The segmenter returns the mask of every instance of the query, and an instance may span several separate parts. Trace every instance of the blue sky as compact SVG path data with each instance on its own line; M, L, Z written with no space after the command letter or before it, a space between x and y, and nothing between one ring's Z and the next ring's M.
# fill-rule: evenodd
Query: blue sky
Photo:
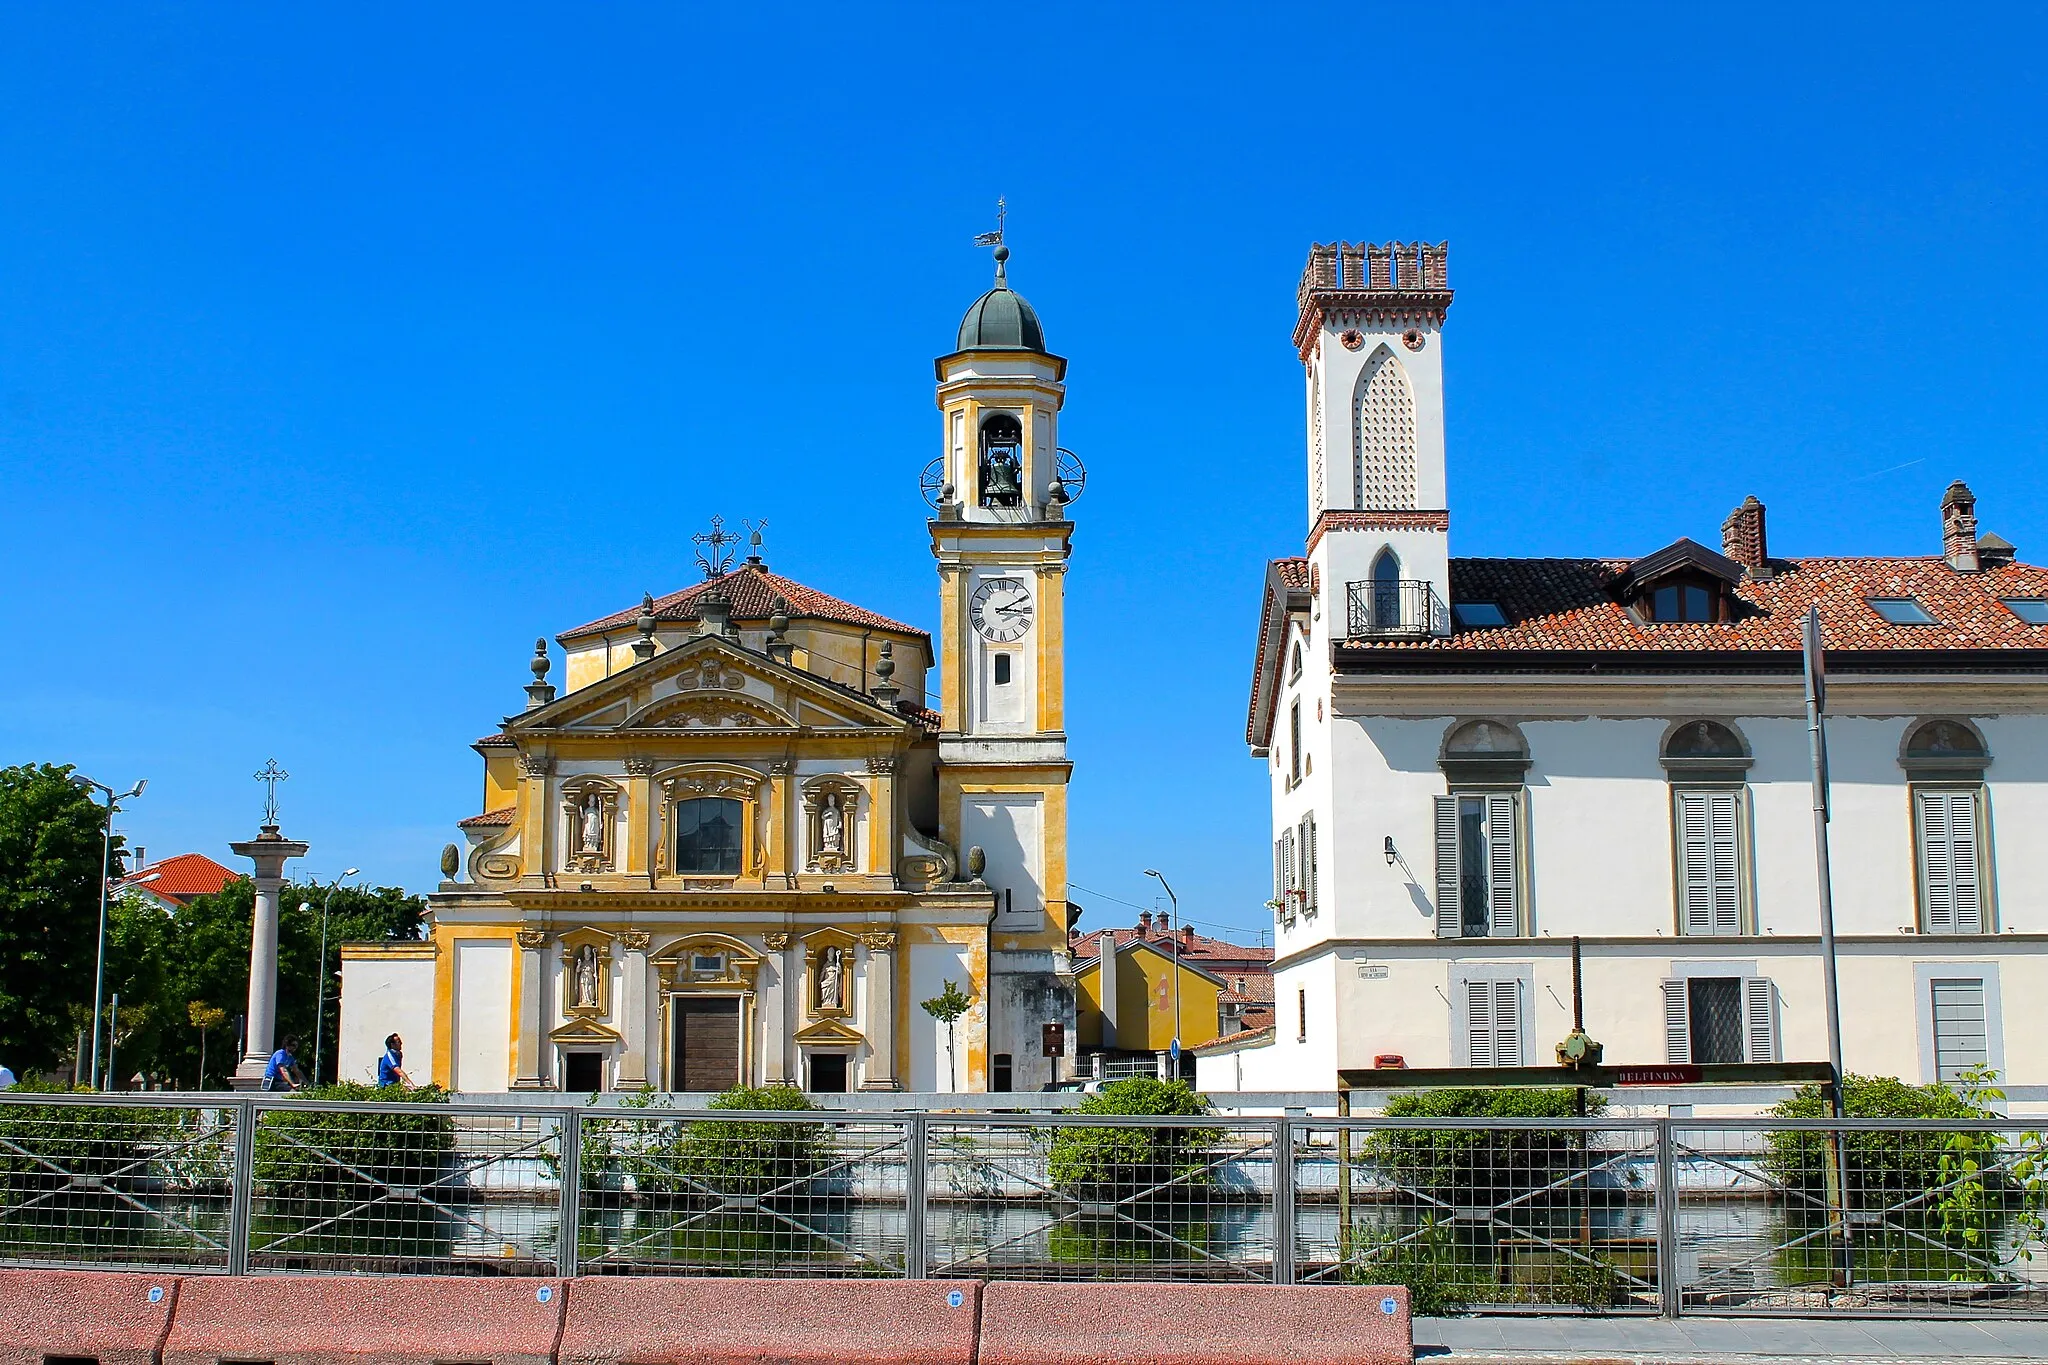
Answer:
M90 6L14 3L0 17L0 762L71 760L106 782L152 781L124 828L160 854L247 838L261 807L254 770L278 757L287 832L314 845L304 870L427 888L454 821L479 808L479 762L465 745L519 705L532 639L693 581L689 538L711 516L766 518L772 567L893 616L931 624L937 603L916 476L939 446L930 365L990 272L970 241L1008 196L1014 279L1071 365L1064 438L1090 465L1068 584L1074 878L1097 926L1152 900L1142 867L1168 868L1192 917L1251 929L1268 922L1267 786L1241 735L1262 561L1299 549L1304 529L1300 372L1289 348L1294 283L1311 240L1449 239L1456 299L1445 340L1454 554L1636 554L1688 534L1707 542L1744 494L1765 499L1775 553L1934 553L1942 486L1968 478L1985 528L2047 555L2048 123L2038 11L1696 7L571 7Z

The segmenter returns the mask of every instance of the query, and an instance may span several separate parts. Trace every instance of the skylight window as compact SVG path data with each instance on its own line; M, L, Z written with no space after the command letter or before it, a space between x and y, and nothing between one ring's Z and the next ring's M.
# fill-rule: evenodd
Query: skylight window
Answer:
M2006 598L2002 601L2014 614L2027 623L2035 625L2048 625L2048 598Z
M1916 599L1909 597L1896 598L1870 598L1866 601L1879 615L1892 624L1907 625L1934 625L1938 622Z
M1452 609L1456 624L1464 628L1497 627L1507 625L1505 613L1497 602L1461 602L1454 604Z

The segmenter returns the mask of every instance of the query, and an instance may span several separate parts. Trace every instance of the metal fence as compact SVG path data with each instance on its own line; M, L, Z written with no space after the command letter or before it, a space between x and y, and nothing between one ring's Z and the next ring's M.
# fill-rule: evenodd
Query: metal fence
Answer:
M215 1272L896 1276L1407 1284L1419 1310L2048 1315L2048 1168L2041 1135L2000 1120L1428 1119L1274 1117L1118 1118L1067 1113L805 1112L477 1104L324 1103L286 1097L0 1095L0 1264Z

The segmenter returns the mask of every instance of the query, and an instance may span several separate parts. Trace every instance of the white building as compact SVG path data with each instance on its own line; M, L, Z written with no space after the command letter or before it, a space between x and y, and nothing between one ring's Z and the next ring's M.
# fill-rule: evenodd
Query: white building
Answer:
M1271 770L1275 860L1277 1026L1271 1042L1201 1059L1205 1085L1327 1090L1337 1072L1395 1053L1409 1066L1545 1064L1570 1028L1570 937L1583 935L1587 1026L1612 1064L1827 1059L1800 647L1800 618L1818 604L1828 645L1832 861L1847 1069L1923 1082L1987 1064L2018 1084L2048 1082L2048 1041L2024 1005L2048 992L2048 739L2048 571L2014 562L2012 546L1976 531L1973 497L1960 481L1928 512L1926 557L1776 558L1767 553L1764 508L1752 497L1725 520L1721 553L1684 539L1631 560L1451 558L1441 351L1449 303L1444 246L1315 247L1302 281L1296 343L1307 373L1309 500L1305 554L1269 565L1246 739Z

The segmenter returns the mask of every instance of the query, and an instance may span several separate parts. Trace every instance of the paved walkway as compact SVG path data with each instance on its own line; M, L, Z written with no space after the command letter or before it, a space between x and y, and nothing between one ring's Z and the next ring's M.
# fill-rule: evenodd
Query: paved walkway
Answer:
M1770 1365L1795 1361L1810 1365L1818 1358L1833 1362L1968 1362L1972 1365L2048 1361L2048 1322L1989 1319L1896 1321L1847 1318L1631 1318L1525 1317L1418 1318L1413 1329L1418 1365L1480 1365L1481 1361L1526 1365L1595 1362L1605 1365Z

